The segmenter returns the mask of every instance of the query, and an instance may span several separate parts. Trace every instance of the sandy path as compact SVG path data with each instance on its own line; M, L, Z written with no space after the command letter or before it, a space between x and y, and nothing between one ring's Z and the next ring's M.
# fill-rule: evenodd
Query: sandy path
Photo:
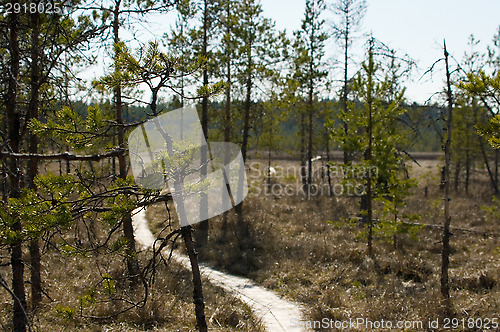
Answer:
M306 330L297 323L302 317L300 306L289 301L282 299L273 292L259 286L252 281L246 278L230 275L213 269L206 265L202 264L200 270L205 280L209 281L213 284L223 288L249 305L257 316L261 318L266 327L269 332L302 332ZM144 209L134 210L133 221L136 240L146 248L151 247L156 239L149 229ZM185 256L175 253L173 257L189 270L191 269L189 259Z

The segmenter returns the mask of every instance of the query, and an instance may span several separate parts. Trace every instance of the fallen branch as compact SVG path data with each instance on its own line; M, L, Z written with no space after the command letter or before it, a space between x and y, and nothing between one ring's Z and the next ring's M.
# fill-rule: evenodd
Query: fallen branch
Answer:
M77 155L67 152L56 154L44 154L24 153L0 152L0 159L20 159L43 160L65 160L72 161L76 160L83 161L98 161L123 154L127 150L118 148L109 152L100 154L88 155Z
M457 227L450 227L450 231L456 231L470 233L486 236L500 236L500 233L496 232L493 232L481 231L469 229ZM409 222L404 222L401 224L405 225L414 226L419 226L427 228L439 229L443 229L444 225L430 224L417 223Z

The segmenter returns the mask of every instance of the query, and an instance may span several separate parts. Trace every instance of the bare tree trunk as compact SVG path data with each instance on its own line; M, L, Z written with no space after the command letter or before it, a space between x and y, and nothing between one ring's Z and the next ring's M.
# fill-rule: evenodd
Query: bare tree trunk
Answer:
M373 74L370 70L368 77L367 85L368 89L367 94L367 103L369 115L367 132L368 138L368 145L367 149L365 153L365 157L366 161L370 162L372 158L373 134L373 105L372 94L373 78ZM369 171L367 182L366 193L366 208L368 227L367 245L368 249L368 253L371 257L373 254L373 217L372 198L373 194L372 189L372 179ZM370 54L369 65L370 67L374 66L373 63L373 54ZM370 53L373 52L371 48L373 46L370 46Z
M230 142L231 138L231 78L231 55L232 57L231 47L230 43L231 43L229 36L231 35L231 24L230 20L231 6L230 2L227 2L226 12L227 16L227 43L225 53L226 53L227 69L227 80L226 99L224 119L224 142ZM223 239L225 239L227 231L229 214L227 211L223 213ZM225 163L229 162L228 161L229 157L227 149L225 149ZM226 190L230 192L229 184L226 180Z
M133 230L131 214L129 213L122 218L122 224L124 236L127 241L127 248L126 252L127 258L127 267L128 275L134 279L136 279L140 274L140 268L136 253L134 233ZM115 104L115 114L118 127L118 144L121 149L125 149L125 133L123 123L123 107L121 86L117 85L114 92ZM118 42L119 44L119 20L120 6L121 0L115 1L113 28L113 32L115 47ZM126 179L127 175L127 165L125 155L123 152L118 156L119 176L122 179ZM115 65L118 55L118 50L115 48Z
M489 176L491 185L494 191L495 195L499 193L499 189L496 180L495 182L495 177L493 171L492 171L488 161L488 158L482 137L479 135L477 135L479 141L481 153Z
M251 46L251 42L248 46L249 49L247 57L248 67L248 73L246 85L246 96L244 114L243 132L242 143L242 148L241 148L243 160L246 162L247 151L248 147L248 140L250 125L250 112L252 101L251 103L252 80L252 57L251 50L252 44Z
M36 12L31 15L31 24L32 28L31 35L31 75L30 79L31 89L31 95L28 108L31 119L38 119L39 115L38 109L39 105L40 72L39 59L40 50L39 41L39 13ZM31 274L31 283L32 309L34 312L40 304L42 295L41 278L41 262L39 241L36 237L30 240L29 250L30 252ZM29 159L27 170L29 188L35 190L36 188L34 180L38 173L38 159ZM38 140L36 135L31 134L29 137L29 153L38 154Z
M204 303L201 278L197 254L194 241L192 235L193 230L191 225L189 225L183 199L181 199L176 201L176 207L181 227L181 234L185 244L189 259L191 264L194 290L193 291L193 299L195 306L195 312L197 323L197 327L200 332L207 332L207 327L204 309ZM167 151L169 155L173 155L173 142L171 137L164 131L156 117L157 115L157 108L156 104L158 95L159 87L152 90L152 96L150 105L154 118L156 128L161 134L165 140ZM174 178L174 190L181 198L183 195L183 179L178 177ZM166 207L168 211L167 201L165 202Z
M204 304L201 277L195 244L192 235L193 229L191 225L189 225L183 199L176 200L177 215L178 215L181 227L181 234L184 241L191 265L192 271L194 291L193 292L193 299L195 306L195 312L197 323L197 327L200 332L207 332L207 327L204 310ZM157 129L165 140L168 155L173 155L173 140L169 135L161 126L157 118L157 104L156 106L160 86L151 90L152 93L150 107L154 117L153 120ZM174 192L182 198L184 189L183 186L183 178L177 175L174 179ZM167 201L165 202L166 207L168 211Z
M248 71L247 75L246 88L246 96L244 114L242 145L241 151L242 151L243 162L246 162L248 143L249 130L250 124L251 95L252 87L252 52L251 54L252 47L251 40L247 44L248 49L247 58ZM243 211L243 200L235 207L236 216L237 214L238 227L240 231L240 237L244 238L248 237L249 233L248 225L244 224ZM238 186L238 200L240 200L241 191L243 186Z
M307 183L306 172L306 164L305 143L305 117L304 112L301 111L300 118L300 153L301 163L300 172L302 183L302 188L305 188Z
M8 172L6 167L4 163L2 163L2 177L3 175L2 184L2 201L5 202L7 201L8 192L7 177Z
M21 242L13 244L11 248L12 283L12 290L14 295L13 320L14 332L22 332L26 331L27 321L28 323L26 312L27 308L24 285L24 264L22 256L22 245ZM12 231L20 233L22 229L21 222L16 222L12 227Z
M186 226L181 228L182 235L190 261L192 270L193 284L194 289L193 292L193 301L195 305L195 312L197 324L197 327L200 332L205 332L208 330L204 311L204 303L202 285L201 276L198 263L197 254L192 236L192 226Z
M17 104L17 94L18 88L17 83L19 75L19 65L20 57L19 53L18 34L19 18L17 13L14 11L10 13L8 20L10 61L8 85L5 105L8 124L8 136L10 149L14 152L20 152L20 122L21 118ZM11 246L12 287L13 301L13 328L14 332L22 332L26 331L27 322L26 309L26 302L24 284L24 264L22 256L22 242L19 240ZM18 159L12 158L9 163L10 190L9 196L13 198L20 198L20 167ZM11 227L13 232L20 233L22 229L21 221L17 220ZM19 3L16 1L11 1L12 5Z
M266 185L268 194L272 194L271 174L271 166L272 150L273 132L271 127L269 135L269 142L268 159L267 178Z
M450 158L451 153L450 149L452 134L452 124L453 106L448 59L448 53L446 48L446 44L444 44L444 52L446 68L447 90L448 108L447 131L447 138L444 145L445 161L445 172L444 195L444 220L442 240L442 256L441 279L441 293L445 301L445 309L449 314L451 307L450 309L449 277L448 273L449 267L450 245L450 226L451 222L450 209Z
M496 149L494 150L494 154L495 172L494 180L495 182L495 186L498 187L498 167L499 157L499 153L498 149Z
M349 37L349 25L346 21L346 28L344 38L344 82L342 97L342 108L346 115L348 111L347 105L348 83L348 59ZM349 150L348 152L344 146L343 157L343 161L346 165L350 160ZM348 133L348 124L345 122L343 122L344 132L346 136Z
M313 83L311 78L309 89L308 104L308 137L307 160L308 165L307 180L307 196L310 200L312 181L312 160L313 138L313 96L314 92L313 89Z
M310 200L312 181L312 152L313 146L313 122L314 100L314 81L313 77L314 69L314 48L311 40L309 65L309 70L308 95L308 137L307 160L308 165L307 180L307 196ZM312 41L314 34L314 27L311 32L311 39Z
M41 273L41 259L39 241L38 239L31 239L29 246L30 255L31 275L31 286L32 302L31 306L33 311L36 311L42 299Z
M330 157L329 140L330 136L329 135L328 129L325 125L325 136L326 164L326 168L327 178L329 190L329 196L333 196L333 190L331 178L330 165Z
M207 60L208 58L208 0L204 0L203 27L203 45L202 54ZM208 241L208 237L209 225L208 220L202 220L199 225L197 235L198 245L201 247L205 246ZM201 123L204 136L206 142L208 138L208 97L204 96L202 99L202 116ZM204 145L200 148L201 158L201 179L202 181L206 179L207 175L208 147ZM208 215L208 197L206 193L201 193L200 208L200 216ZM203 69L203 84L208 87L208 71L205 65Z
M459 183L461 167L461 161L462 160L458 159L455 166L454 183L454 188L455 192L458 192Z
M467 142L466 157L466 162L465 169L466 173L465 184L465 191L467 195L469 193L469 189L470 171L470 157L469 146L469 142Z

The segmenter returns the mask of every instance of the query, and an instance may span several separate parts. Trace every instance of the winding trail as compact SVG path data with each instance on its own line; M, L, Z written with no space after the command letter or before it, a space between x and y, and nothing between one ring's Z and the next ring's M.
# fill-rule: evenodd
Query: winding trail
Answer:
M306 330L298 323L302 318L302 309L299 305L281 298L273 292L257 285L256 283L249 279L228 274L218 271L205 264L200 264L200 270L204 278L213 284L219 286L249 305L257 317L261 318L266 328L270 332L305 332ZM149 228L144 209L138 209L133 211L133 220L135 239L145 248L152 247L155 239ZM191 269L190 263L188 257L174 252L173 258L183 265L187 269Z

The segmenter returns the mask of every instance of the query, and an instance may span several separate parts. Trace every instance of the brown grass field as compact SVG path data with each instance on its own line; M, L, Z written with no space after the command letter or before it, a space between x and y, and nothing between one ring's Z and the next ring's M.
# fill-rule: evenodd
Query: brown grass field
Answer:
M407 329L372 329L367 327L338 329L344 331L445 331L440 289L441 241L443 215L438 160L420 160L419 165L413 165L411 173L420 182L399 215L420 213L419 223L438 226L413 228L409 233L392 236L377 236L374 243L374 257L366 255L366 242L362 226L351 224L346 220L358 213L359 198L339 196L335 197L317 196L308 200L302 195L276 195L255 194L257 185L263 187L264 179L250 176L251 192L244 202L245 221L250 227L250 237L240 238L234 214L229 212L226 233L224 237L222 216L210 220L210 234L207 246L199 249L201 259L223 270L252 278L260 284L304 305L307 309L307 319L312 323L326 318L340 321L363 318L367 321L414 321L423 323ZM500 309L500 250L498 220L487 216L484 207L493 205L491 198L492 193L484 170L478 169L473 172L469 194L464 194L463 183L459 184L458 191L452 191L451 209L452 213L452 253L450 266L451 294L453 313L448 319L465 320L465 326L450 330L465 331L483 331L478 326L487 319L499 318ZM148 214L157 230L161 219L161 207L149 209ZM293 184L298 180L291 174L282 174L272 183ZM290 160L276 160L271 164L278 169L296 166L297 162ZM429 328L428 322L440 319L439 328ZM478 325L468 327L466 321L473 318ZM261 163L260 169L268 163L261 160L253 160ZM338 330L329 328L316 328L323 331Z
M44 284L50 298L45 298L37 313L32 317L33 331L82 331L95 332L100 331L127 332L150 331L168 332L173 331L195 331L196 323L192 301L192 292L191 273L176 263L170 263L168 268L163 265L159 266L153 286L148 289L148 300L145 305L116 316L113 314L130 306L119 298L139 301L145 293L141 285L131 289L120 285L124 278L124 263L118 259L112 262L109 256L99 258L93 257L63 257L55 252L45 253L43 264L45 271L43 275ZM204 288L207 320L210 326L216 327L217 331L263 331L261 324L252 314L250 308L218 287L206 284ZM9 324L11 308L11 298L6 294L2 294L1 311L2 323L2 331L11 331ZM112 301L106 284L102 282L103 273L108 273L114 279ZM139 255L143 266L151 254L143 253ZM93 293L96 297L92 303L89 298ZM86 302L82 304L82 297Z
M127 332L150 331L168 332L175 331L195 331L196 322L192 297L193 290L190 271L173 261L164 264L159 259L154 281L147 289L147 300L145 304L140 303L146 292L142 284L130 287L127 280L125 259L122 251L114 249L112 245L92 250L85 253L70 252L61 250L67 242L82 241L82 246L92 249L91 243L86 241L87 229L80 223L76 223L64 232L56 231L47 242L42 242L42 285L45 292L40 306L34 314L30 313L31 331L36 332L80 331L91 332ZM218 331L228 332L233 331L265 331L259 319L255 317L248 306L220 288L206 283L204 287L205 311L208 324ZM0 286L0 331L12 331L12 297ZM93 242L103 243L110 228L97 222L91 226L96 237ZM25 247L25 272L24 276L28 307L31 307L30 290L29 253ZM144 250L137 253L141 267L145 267L153 255L151 250ZM0 267L0 277L10 285L11 278L10 268ZM46 163L42 169L59 174L59 163ZM105 172L110 163L95 163L95 170ZM9 257L7 251L1 251L0 256L0 264L8 262ZM110 243L118 243L121 234L121 229L112 236ZM71 163L72 172L78 163ZM63 175L65 171L65 163L62 167Z
M372 322L422 321L423 327L415 326L405 329L359 328L315 328L320 331L482 331L488 329L464 326L445 330L440 291L441 237L443 217L442 193L439 188L439 160L424 158L410 172L419 182L400 214L420 214L418 223L433 226L412 228L409 232L395 235L379 234L375 237L373 258L367 255L363 225L348 222L350 218L358 214L359 197L341 196L316 195L309 200L301 193L277 192L266 195L264 170L267 161L255 159L249 162L250 193L244 202L243 211L250 235L242 238L233 211L228 212L226 224L221 216L211 219L208 244L199 250L200 259L230 273L246 276L288 298L303 304L307 308L306 319L311 324L326 319L341 322L362 318ZM194 331L195 322L190 273L173 262L158 265L154 284L148 290L148 300L145 306L132 309L117 316L112 315L127 307L127 300L139 301L144 293L143 286L123 287L125 263L119 252L95 252L84 255L67 255L45 244L42 258L45 295L41 306L32 318L33 331ZM472 175L469 193L465 193L462 178L457 191L452 190L452 251L450 273L453 314L449 317L466 323L470 318L480 323L500 316L500 252L498 219L489 215L484 207L496 206L484 169L476 169ZM263 331L262 325L247 306L219 288L204 283L207 319L213 331ZM277 188L297 188L299 174L292 171L298 167L297 162L291 159L272 160L273 167L280 171L270 182ZM157 205L146 210L152 230L158 234L166 222L165 205ZM0 331L9 331L12 300L2 287L0 307ZM77 233L76 228L51 240L58 245L64 235L68 240ZM151 257L151 252L143 251L138 254L142 267ZM427 322L441 319L439 328L430 328ZM7 269L1 269L0 274L5 281L11 279ZM30 278L27 265L25 279Z

